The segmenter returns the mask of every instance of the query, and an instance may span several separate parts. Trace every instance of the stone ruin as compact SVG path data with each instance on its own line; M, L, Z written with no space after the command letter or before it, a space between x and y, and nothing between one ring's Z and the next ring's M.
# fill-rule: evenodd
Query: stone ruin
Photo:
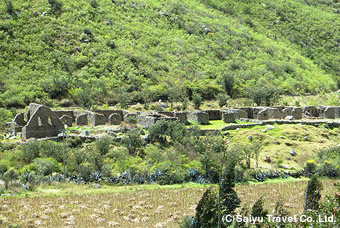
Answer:
M21 135L24 139L34 138L38 138L51 137L56 136L64 131L64 125L54 112L49 108L43 105L31 103L27 112L26 117L27 121L25 121L25 117L24 113L19 113L14 119L12 123L12 135Z
M39 138L56 136L64 130L64 126L70 127L74 124L79 126L84 125L96 126L101 125L120 125L123 121L132 124L138 124L145 128L149 128L153 124L160 120L167 120L172 121L177 120L187 125L190 121L194 121L200 124L208 124L212 120L222 120L226 123L235 123L237 119L277 120L299 120L305 118L322 118L331 119L340 118L340 107L320 106L321 107L307 106L303 108L297 107L242 107L238 109L216 109L196 111L170 112L171 111L153 112L143 112L133 113L123 110L99 110L78 112L80 111L61 110L53 111L44 105L34 104L30 104L27 114L21 113L17 114L11 123L12 135L22 136L24 138Z

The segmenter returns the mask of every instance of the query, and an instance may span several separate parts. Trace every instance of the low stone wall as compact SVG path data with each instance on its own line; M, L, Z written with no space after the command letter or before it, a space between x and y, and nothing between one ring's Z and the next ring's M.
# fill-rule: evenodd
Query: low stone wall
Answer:
M261 125L274 124L298 124L309 125L318 126L324 124L326 124L331 127L340 127L340 122L319 121L307 121L291 120L293 121L285 120L265 120L267 121L262 121L257 123L241 124L234 124L225 126L221 128L222 131L231 130L235 130L238 128L247 128Z
M104 121L109 122L109 118L111 114L116 114L120 115L122 120L123 120L124 116L123 110L93 110L93 112L104 115L106 120Z
M71 110L56 110L58 111L53 111L59 119L63 116L66 115L71 117L73 122L74 122L76 118L74 112Z

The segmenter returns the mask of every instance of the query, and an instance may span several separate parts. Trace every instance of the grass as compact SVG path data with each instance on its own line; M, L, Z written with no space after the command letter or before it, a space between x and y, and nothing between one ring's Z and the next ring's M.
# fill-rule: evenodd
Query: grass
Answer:
M91 186L63 184L58 186L67 189L71 188L75 190L73 194L63 195L53 192L56 186L38 188L39 194L29 197L0 198L0 203L2 206L0 213L4 225L16 223L21 224L25 227L35 226L54 227L96 227L100 226L105 227L177 227L177 222L185 215L194 215L197 203L208 186L188 183L184 185L162 186L155 185L131 186L105 186L101 189L95 189ZM265 207L271 211L274 207L275 202L281 199L285 204L285 206L292 214L301 213L303 209L304 192L306 185L306 180L294 181L287 180L274 183L267 183L252 185L237 185L236 188L237 193L241 199L242 206L250 207L260 196L265 195ZM332 180L322 180L324 188L322 195L334 195L335 189L334 183L340 181ZM45 192L41 190L45 188Z
M270 168L274 163L280 159L283 159L283 164L293 169L303 168L306 160L315 158L319 149L323 149L338 145L340 141L340 128L329 129L324 127L318 127L307 125L292 125L284 124L282 125L274 125L271 131L269 126L258 126L236 130L230 130L231 139L232 143L250 143L249 136L252 136L253 141L261 141L263 145L261 149L259 163L260 168ZM272 165L264 162L265 156L270 156L273 162ZM297 154L294 158L288 153L293 149ZM254 167L255 163L253 159L252 167Z

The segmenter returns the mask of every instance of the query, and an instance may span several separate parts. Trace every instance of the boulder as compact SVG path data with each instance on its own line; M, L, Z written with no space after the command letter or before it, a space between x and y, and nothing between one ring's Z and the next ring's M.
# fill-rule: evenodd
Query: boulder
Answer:
M290 153L291 156L296 156L298 154L293 150L291 150Z
M290 115L291 116L287 116L286 115L285 120L293 120L294 118L294 117Z
M326 107L326 109L324 111L324 118L329 119L334 119L335 117L335 113L337 112L336 108L337 110L337 107Z

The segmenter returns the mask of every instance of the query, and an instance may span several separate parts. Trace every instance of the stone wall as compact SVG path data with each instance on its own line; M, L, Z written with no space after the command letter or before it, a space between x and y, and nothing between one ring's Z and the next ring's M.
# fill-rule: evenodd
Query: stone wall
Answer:
M91 113L88 113L88 124L92 126L105 125L106 123L106 119L105 115L93 112L89 112Z
M174 116L178 119L178 121L182 123L186 124L190 123L188 121L188 112L182 111L184 112L174 112Z
M121 115L117 114L118 113L114 113L109 116L109 120L108 121L110 125L120 125L123 119L122 119Z
M209 120L221 120L222 118L221 110L216 109L213 109L209 110L204 110L207 114L208 112L209 118Z
M190 112L188 115L188 119L192 121L197 122L199 124L209 124L209 117L208 113L207 113L203 111L197 111L193 112Z
M53 111L56 115L59 119L60 118L65 115L69 116L71 117L73 122L74 122L76 118L74 112L71 110L60 110L62 111L57 110L55 111Z
M34 104L30 104L30 108L32 108L32 110L29 109L28 111L30 118L25 126L23 127L22 132L22 136L27 139L30 138L38 138L51 137L56 136L64 130L64 125L59 119L54 112L53 112L47 107L42 105Z
M108 122L109 122L109 118L111 114L116 114L120 115L122 120L123 120L124 116L123 110L94 110L93 112L104 115L105 117L105 121Z
M86 113L87 114L82 114L78 116L77 116L75 121L76 125L80 126L83 125L88 125L88 114Z
M60 119L62 122L63 123L69 127L72 127L73 122L73 118L67 115L63 115Z

